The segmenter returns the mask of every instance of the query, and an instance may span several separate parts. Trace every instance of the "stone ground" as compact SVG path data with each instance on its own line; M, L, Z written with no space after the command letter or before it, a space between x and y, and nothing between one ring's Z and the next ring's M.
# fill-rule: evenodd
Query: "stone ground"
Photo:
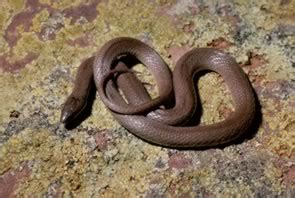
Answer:
M260 1L248 0L211 0L207 1L197 0L124 0L120 1L114 0L2 0L0 7L0 68L1 72L0 79L0 197L30 196L59 197L211 197L295 197L294 183L295 179L294 133L295 129L295 88L294 79L295 56L294 52L295 38L295 0ZM73 88L74 76L81 61L92 55L107 41L118 36L127 36L137 38L153 46L172 67L182 54L194 47L212 47L221 49L233 55L247 74L257 94L261 107L261 115L256 117L257 128L250 131L251 135L240 141L222 148L214 148L203 150L178 150L159 147L145 142L132 135L117 123L99 100L95 100L91 115L73 130L66 130L59 122L60 110L65 98ZM232 101L222 78L215 74L210 73L200 78L199 87L203 108L202 123L209 124L223 120L232 110ZM141 79L146 82L153 82L147 70L139 66ZM148 84L147 88L151 94L156 94L156 87Z

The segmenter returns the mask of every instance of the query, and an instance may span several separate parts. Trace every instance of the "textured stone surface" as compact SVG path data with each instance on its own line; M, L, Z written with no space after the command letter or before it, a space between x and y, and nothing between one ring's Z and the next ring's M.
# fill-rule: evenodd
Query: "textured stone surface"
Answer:
M27 196L32 195L50 197L70 196L89 197L115 197L164 197L168 196L187 197L214 197L239 195L243 197L294 197L295 166L294 162L295 100L294 70L295 64L294 46L295 42L295 0L260 1L230 0L217 1L181 0L132 1L128 0L73 0L2 0L0 7L0 85L0 197ZM173 68L178 58L188 50L194 47L213 47L221 49L233 55L247 74L257 94L261 105L262 121L257 131L250 131L253 135L238 143L222 148L189 151L168 149L151 145L130 134L117 123L99 100L95 100L91 115L77 127L69 131L59 124L60 107L71 90L75 74L81 61L95 53L103 43L117 36L128 36L138 38L154 47ZM201 122L207 124L217 122L225 118L232 110L232 102L222 78L215 74L209 73L200 79L199 86L203 108ZM141 79L145 82L153 82L146 69L140 67ZM148 89L152 94L156 93L156 86L149 85Z

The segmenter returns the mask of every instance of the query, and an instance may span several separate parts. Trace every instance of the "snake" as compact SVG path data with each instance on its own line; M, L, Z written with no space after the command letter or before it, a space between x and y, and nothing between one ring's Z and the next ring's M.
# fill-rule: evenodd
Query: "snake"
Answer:
M132 134L146 141L159 146L175 148L198 148L224 145L232 142L247 132L253 122L255 115L255 101L254 92L250 82L243 70L232 56L218 49L212 48L194 48L183 55L177 62L172 72L159 53L147 44L134 38L128 37L118 37L106 42L95 55L82 62L78 69L73 90L64 103L60 119L62 123L71 123L84 109L87 104L91 87L94 80L99 97L117 121ZM223 120L217 123L192 125L187 124L198 111L197 102L197 92L195 84L195 76L202 71L215 72L221 76L229 90L234 102L234 110ZM150 70L158 90L158 96L152 98L141 81L137 77L135 71L123 61L133 58Z

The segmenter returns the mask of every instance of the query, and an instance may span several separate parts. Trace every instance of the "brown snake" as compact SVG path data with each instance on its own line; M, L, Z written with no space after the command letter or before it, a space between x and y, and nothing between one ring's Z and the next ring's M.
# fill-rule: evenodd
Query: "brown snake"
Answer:
M62 111L61 122L68 123L81 112L86 105L92 81L94 79L98 92L102 100L112 113L121 125L137 136L145 140L159 145L177 148L194 148L215 146L231 142L247 131L254 118L255 110L255 101L252 88L246 76L243 71L232 57L217 49L203 48L197 48L190 51L183 55L177 63L172 75L170 69L157 52L147 45L138 40L132 38L123 37L112 40L106 43L99 51L95 57L92 57L83 62L79 68L74 89L71 95L67 98ZM203 70L207 70L215 72L222 76L232 95L236 109L225 120L218 123L208 125L188 126L182 125L193 117L196 110L196 93L193 79L195 74ZM152 99L142 84L129 69L129 68L119 60L126 56L130 56L134 57L144 65L149 68L158 86L159 97ZM166 108L162 108L171 98L175 100L174 106ZM121 95L119 87L124 94L125 98Z

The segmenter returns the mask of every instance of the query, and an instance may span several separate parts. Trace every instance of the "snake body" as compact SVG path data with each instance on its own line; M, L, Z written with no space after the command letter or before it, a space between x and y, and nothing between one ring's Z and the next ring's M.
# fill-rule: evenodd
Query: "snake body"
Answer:
M254 118L255 112L255 100L252 88L245 74L233 58L220 50L207 48L195 48L188 52L179 59L172 74L167 65L156 51L141 41L132 38L120 37L107 42L99 51L96 56L88 59L81 64L78 71L74 90L65 103L62 112L61 121L65 123L70 122L72 118L79 114L86 104L90 85L93 78L101 99L108 108L119 123L135 135L149 142L159 145L177 148L195 148L221 145L232 141L239 137L248 130ZM185 126L185 124L194 114L196 110L196 93L194 83L194 74L204 70L214 71L222 76L232 95L235 108L234 112L223 121L214 124L193 126ZM129 72L129 68L124 64L119 61L122 56L130 56L134 57L144 65L149 68L158 86L159 97L152 99L142 84L133 73ZM159 108L172 98L175 98L174 106L165 108ZM124 94L125 98L121 95L118 86Z

